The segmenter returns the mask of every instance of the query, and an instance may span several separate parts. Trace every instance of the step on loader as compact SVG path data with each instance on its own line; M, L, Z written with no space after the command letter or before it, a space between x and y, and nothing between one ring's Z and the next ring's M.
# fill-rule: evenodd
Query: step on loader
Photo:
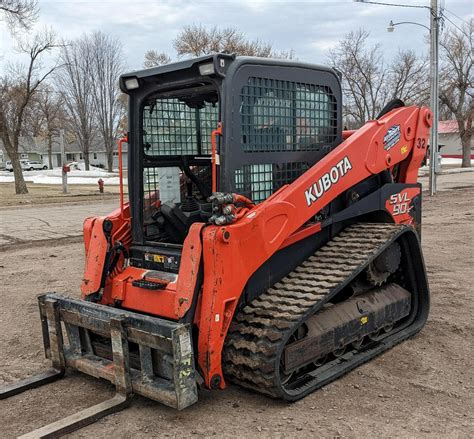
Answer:
M128 135L119 142L119 160L122 173L122 143L128 142L128 199L125 203L122 184L119 208L106 217L87 218L84 223L85 266L81 298L72 299L51 292L38 297L45 352L53 364L50 370L0 389L2 399L63 377L70 368L115 384L116 397L30 433L32 437L47 437L63 435L127 405L135 393L180 410L198 401L198 387L223 390L230 382L275 398L293 402L327 384L418 332L426 321L429 308L429 290L420 244L421 222L421 186L417 181L419 166L425 157L432 114L428 108L404 105L400 100L392 100L376 118L355 131L343 130L340 76L330 68L293 61L216 54L122 75L120 89L129 96Z

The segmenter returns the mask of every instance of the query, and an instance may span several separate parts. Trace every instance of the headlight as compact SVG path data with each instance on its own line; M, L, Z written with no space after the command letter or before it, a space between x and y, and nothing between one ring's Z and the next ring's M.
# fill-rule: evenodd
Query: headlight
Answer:
M199 70L200 74L204 76L207 75L211 75L215 73L214 64L213 62L199 65Z
M139 84L137 78L128 78L130 79L126 79L124 83L127 90L133 90L139 88Z

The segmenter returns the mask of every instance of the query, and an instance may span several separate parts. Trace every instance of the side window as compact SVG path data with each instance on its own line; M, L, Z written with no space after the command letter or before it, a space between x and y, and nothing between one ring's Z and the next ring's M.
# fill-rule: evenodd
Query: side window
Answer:
M314 84L257 77L249 77L246 84L242 87L240 105L241 135L241 146L248 163L234 170L234 180L235 190L249 197L256 203L263 201L281 187L293 181L309 168L309 163L302 161L302 153L312 152L315 158L324 151L324 147L330 145L337 140L337 116L336 99L330 87ZM294 160L287 160L288 154L294 154ZM280 158L281 154L285 154L285 158Z
M337 115L335 99L330 87L303 83L254 77L250 77L247 84L242 88L240 109L242 126L242 135L241 142L244 152L276 152L309 151L319 150L323 145L329 144L337 138Z
M304 162L290 162L292 163L256 164L243 165L241 169L236 169L234 173L235 179L235 187L236 191L252 199L253 203L259 203L267 198L277 190L286 184L293 181L309 168L308 164Z
M159 156L163 155L170 156L211 154L211 132L217 127L219 111L217 102L209 102L204 100L197 102L189 101L188 104L177 98L170 99L157 99L143 108L143 143L146 154L150 156Z
M296 130L295 144L299 146L298 150L312 150L315 145L328 144L334 141L336 137L336 113L332 111L333 104L331 101L331 95L326 91L321 89L328 87L317 88L312 86L298 84L295 96Z

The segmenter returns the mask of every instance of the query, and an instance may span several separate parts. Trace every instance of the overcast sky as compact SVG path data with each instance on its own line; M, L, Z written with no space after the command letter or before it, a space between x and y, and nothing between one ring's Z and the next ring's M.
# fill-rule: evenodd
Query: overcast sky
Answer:
M51 26L61 38L74 39L83 33L99 29L120 38L123 44L126 65L129 70L142 69L144 54L149 48L165 52L175 58L171 43L183 25L200 24L210 27L216 25L222 27L233 26L245 32L249 39L257 39L272 43L276 50L294 50L297 58L303 61L323 64L327 62L327 52L348 32L362 27L370 32L371 42L380 44L388 60L401 48L417 50L420 54L428 51L425 37L428 31L418 26L408 25L398 26L393 34L386 31L388 22L415 21L429 26L429 10L423 9L394 7L356 3L351 0L339 1L266 1L262 0L218 1L187 1L183 0L169 1L159 0L151 1L118 0L84 1L80 0L54 1L40 0L40 19L35 28ZM474 0L439 0L446 10L444 14L458 26L474 16ZM13 49L14 42L2 22L0 60L3 65L18 58ZM430 0L421 1L405 0L406 4L427 6ZM384 0L394 4L394 0Z

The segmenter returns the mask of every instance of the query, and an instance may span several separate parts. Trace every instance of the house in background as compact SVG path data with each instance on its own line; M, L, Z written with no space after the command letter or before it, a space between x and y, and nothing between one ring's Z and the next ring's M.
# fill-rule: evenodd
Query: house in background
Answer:
M41 138L25 137L21 137L20 142L19 151L20 159L25 159L42 162L49 166L47 140ZM90 148L89 155L89 161L92 166L107 168L107 155L101 138L96 138ZM66 141L65 147L66 159L66 163L75 162L84 162L84 156L77 142L67 143ZM52 162L53 168L62 166L59 138L53 138L52 149ZM0 168L4 167L9 158L2 141L0 139ZM123 167L127 168L127 144L124 144L122 156L123 160ZM118 168L118 155L117 146L115 145L113 164L114 169Z
M460 139L458 124L456 120L448 120L444 121L438 121L438 141L439 145L443 145L440 149L440 153L442 157L451 158L462 158L462 148L461 137ZM473 145L471 143L471 159L474 159Z
M41 155L36 148L33 141L26 139L21 139L20 149L19 153L20 159L27 159L31 161L37 161L42 162ZM4 167L6 161L10 160L10 159L1 139L0 140L0 166Z

